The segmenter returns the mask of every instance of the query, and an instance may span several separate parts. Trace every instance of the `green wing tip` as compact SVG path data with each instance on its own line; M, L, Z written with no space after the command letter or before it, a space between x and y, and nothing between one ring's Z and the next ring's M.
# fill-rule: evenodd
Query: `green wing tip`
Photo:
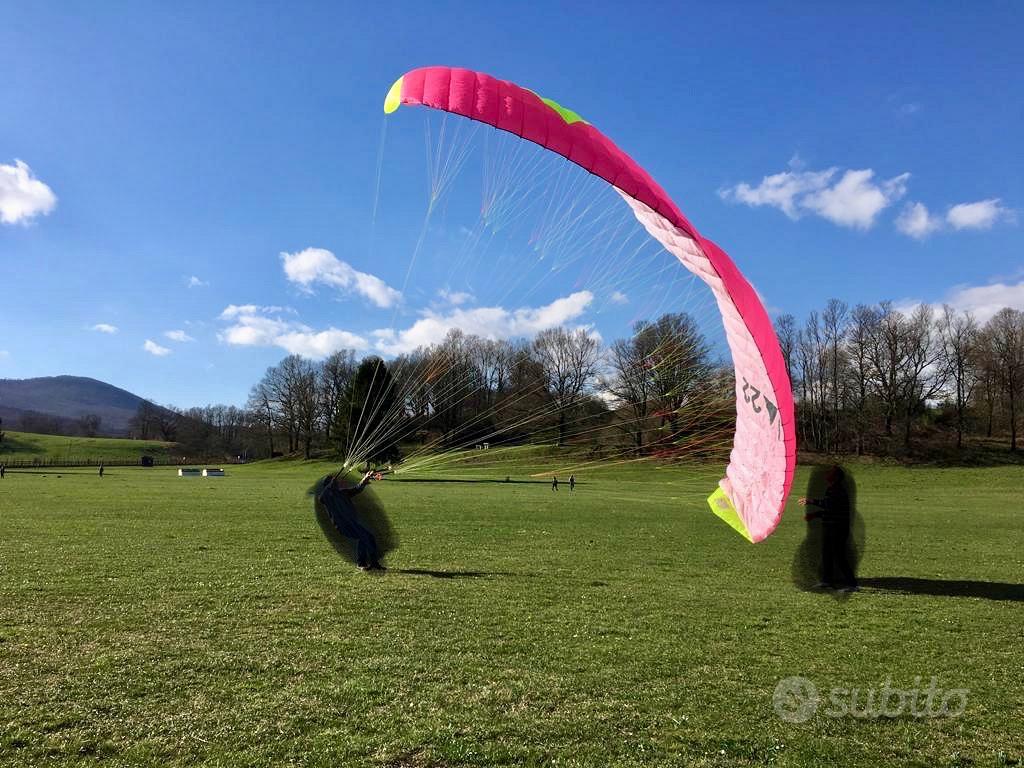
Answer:
M387 93L384 103L384 110L385 114L390 114L397 110L401 103L401 96L403 77L397 79Z
M707 499L709 505L713 513L715 514L749 542L753 544L753 540L729 497L722 488L718 487Z

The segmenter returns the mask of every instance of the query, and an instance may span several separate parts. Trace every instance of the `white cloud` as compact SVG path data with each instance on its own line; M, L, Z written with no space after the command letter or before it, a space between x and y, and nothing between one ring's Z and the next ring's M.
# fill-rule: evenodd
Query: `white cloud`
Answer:
M1014 223L1015 215L1013 211L1003 206L999 197L970 203L963 203L952 206L949 210L946 217L949 224L956 230L967 229L989 229L998 222Z
M35 177L27 164L19 160L15 160L13 165L0 164L0 223L8 224L27 223L36 216L49 214L56 206L57 198L49 186Z
M91 327L90 330L107 334L116 334L119 329L113 325L105 323L98 323Z
M9 351L5 350L0 350L0 360L8 358L10 355Z
M275 338L275 344L293 354L298 354L304 357L319 359L323 358L341 349L352 349L361 350L367 347L366 340L355 334L331 327L326 330L318 332L310 331L294 331L280 335Z
M840 226L863 229L873 226L879 213L887 207L904 196L910 173L905 173L887 180L875 181L873 169L847 170L838 177L839 169L834 167L821 171L803 171L797 158L791 164L791 170L764 177L756 187L744 182L718 192L723 200L741 203L754 207L765 206L776 207L795 220L807 213L815 214Z
M455 306L460 306L472 302L475 298L472 293L464 292L452 292L446 289L442 289L437 293L442 302Z
M885 208L905 195L909 172L876 184L873 180L874 170L847 170L840 180L830 187L825 187L806 196L802 202L805 207L826 219L841 226L863 229L868 229L873 225L878 214Z
M156 343L148 339L143 343L143 349L147 352L155 356L161 357L171 354L171 350Z
M410 352L419 347L441 342L450 330L457 328L467 333L491 339L503 339L534 335L543 330L554 327L575 319L582 315L593 300L593 294L588 291L579 291L568 296L560 298L545 306L534 308L527 307L511 310L500 307L481 307L470 309L455 308L445 315L428 310L424 316L407 329L396 331L392 329L379 329L372 334L378 339L376 346L382 353L392 355Z
M187 282L187 286L190 288L206 287L209 286L209 283L200 279L200 278L194 275L190 276Z
M1001 309L1008 307L1024 311L1024 281L1014 284L995 283L982 286L958 286L954 288L946 302L959 309L971 311L979 322L985 323Z
M943 224L941 217L931 214L926 206L919 202L912 202L907 204L895 222L896 228L905 235L921 240L942 228Z
M309 292L316 283L328 285L346 292L355 292L363 296L379 307L386 308L394 305L401 299L401 293L389 286L378 277L358 271L326 249L309 248L296 253L288 253L284 252L280 254L287 279Z
M170 331L165 331L163 335L170 340L181 343L194 341L195 339L187 334L184 330L168 330Z
M221 341L235 346L276 346L290 353L316 359L325 357L342 348L361 350L368 347L367 341L359 335L331 327L322 331L317 331L299 322L280 318L281 314L290 311L283 307L248 305L229 305L220 317L233 323L218 335Z
M908 203L896 221L896 227L902 233L917 239L922 239L935 232L951 226L954 230L975 229L989 229L999 222L1014 223L1016 219L1015 212L1002 205L1000 199L995 198L971 203L964 203L951 206L944 217L931 213L924 204L917 202Z
M979 286L959 285L950 290L944 300L932 305L935 310L940 311L943 304L947 304L958 310L971 312L979 323L984 324L1003 308L1012 308L1024 311L1024 280L1017 283L1009 283L997 282ZM919 300L907 299L898 303L895 308L905 314L910 314L923 303Z
M629 303L629 300L627 296L624 292L616 290L610 295L609 300L614 304L618 304L623 305Z
M295 314L295 310L291 308L273 305L265 306L252 304L242 305L235 305L231 304L226 307L220 315L221 319L231 319L242 315L265 314L273 314L288 313Z

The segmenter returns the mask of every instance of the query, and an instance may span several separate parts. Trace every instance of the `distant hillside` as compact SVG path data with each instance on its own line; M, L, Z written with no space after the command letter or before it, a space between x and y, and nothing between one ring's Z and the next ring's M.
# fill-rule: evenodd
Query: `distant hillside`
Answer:
M158 460L166 460L174 454L175 444L158 441L149 441L112 438L92 438L45 435L9 431L5 429L5 435L0 444L0 463L6 462L40 460L110 461L137 461L142 455L149 455Z
M28 379L0 379L0 415L6 427L13 428L26 422L26 416L41 414L55 418L61 422L77 420L89 414L95 414L101 418L99 433L118 436L127 432L130 420L136 413L143 398L109 384L89 378L70 376L57 376Z

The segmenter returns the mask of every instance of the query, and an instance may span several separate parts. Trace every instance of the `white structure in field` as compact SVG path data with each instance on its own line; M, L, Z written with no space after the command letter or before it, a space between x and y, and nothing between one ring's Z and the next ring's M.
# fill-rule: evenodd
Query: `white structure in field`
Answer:
M221 477L225 476L225 470L218 468L207 468L202 471L202 475L205 477Z
M201 475L201 470L194 468L178 468L178 477L197 477Z

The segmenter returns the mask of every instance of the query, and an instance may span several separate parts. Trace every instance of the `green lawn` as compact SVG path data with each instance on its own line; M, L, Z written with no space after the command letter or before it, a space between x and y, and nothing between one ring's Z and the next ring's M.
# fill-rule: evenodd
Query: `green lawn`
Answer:
M137 461L143 454L162 459L168 458L176 444L152 440L137 440L99 437L94 438L62 436L6 431L0 445L0 462L46 460L102 461L125 460Z
M113 469L102 480L91 473L10 474L0 485L0 763L5 764L408 766L557 765L561 766L824 765L996 766L1020 764L1024 749L1024 586L1024 549L1021 468L947 469L860 468L856 476L868 540L860 574L876 585L846 599L794 590L789 568L805 530L795 498L779 531L764 543L750 546L706 510L714 472L627 465L580 473L577 494L552 493L546 483L403 482L401 473L374 486L403 541L382 577L360 573L338 557L320 534L304 492L326 465L272 462L229 469L223 479L178 479L171 469ZM803 724L780 720L771 703L778 680L798 674L823 690L925 687L934 675L940 688L968 688L967 710L956 718L838 718L819 713ZM436 469L424 478L525 479L541 465L503 466L492 457L467 471Z

